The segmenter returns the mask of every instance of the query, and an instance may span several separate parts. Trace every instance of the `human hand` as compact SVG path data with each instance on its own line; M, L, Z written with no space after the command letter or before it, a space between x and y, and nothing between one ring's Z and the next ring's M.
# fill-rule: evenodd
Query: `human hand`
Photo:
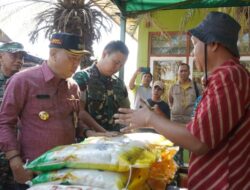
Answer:
M25 170L23 166L24 164L21 159L20 157L16 157L14 158L9 161L10 167L12 171L14 178L16 182L22 184L26 184L24 183L32 179L33 177L33 172L29 170Z
M141 67L138 67L135 73L138 74L142 73L141 72Z
M97 132L90 130L87 132L88 137L95 136L101 136L112 137L120 135L122 133L115 131L111 131L101 132Z
M158 105L154 105L153 109L154 107L154 112L158 114L158 115L165 116L164 112L162 112L162 111Z
M128 126L122 129L121 128L121 132L125 132L130 131L134 129L145 127L149 127L149 122L150 118L153 113L147 106L143 105L143 107L137 110L134 110L126 108L119 108L119 113L118 113L114 115L115 120L116 121L114 122Z
M121 135L121 133L117 131L108 131L104 133L104 136L109 137L114 137L120 135Z

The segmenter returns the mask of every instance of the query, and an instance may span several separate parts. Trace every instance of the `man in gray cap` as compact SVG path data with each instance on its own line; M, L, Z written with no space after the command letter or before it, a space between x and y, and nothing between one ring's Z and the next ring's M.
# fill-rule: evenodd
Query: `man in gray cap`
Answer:
M17 42L9 42L0 45L0 106L1 104L4 92L6 81L14 74L20 70L23 64L23 58L26 52L25 53L23 45ZM11 187L14 183L13 177L10 170L8 162L5 158L4 152L0 151L0 189L9 189L13 188Z
M116 114L117 122L130 125L127 129L133 129L142 125L154 127L156 131L164 135L175 143L192 151L191 155L188 173L188 189L202 190L207 189L249 189L250 186L249 177L250 128L250 74L239 62L239 52L237 46L238 34L240 27L237 21L227 14L218 12L210 12L200 25L190 31L192 42L194 46L194 57L197 68L202 71L209 72L209 76L206 81L206 88L200 103L198 106L193 120L184 127L179 124L172 122L148 109L146 106L138 110L118 109L125 114Z
M25 54L24 48L23 45L17 42L9 42L1 45L0 46L0 103L1 105L2 96L3 98L4 89L7 79L20 70L23 64L23 58Z

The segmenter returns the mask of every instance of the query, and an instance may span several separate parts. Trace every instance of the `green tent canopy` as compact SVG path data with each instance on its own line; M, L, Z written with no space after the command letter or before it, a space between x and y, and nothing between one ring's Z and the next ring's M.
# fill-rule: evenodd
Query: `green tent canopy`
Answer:
M182 9L199 8L203 8L224 7L232 7L249 6L250 4L250 0L113 0L113 1L118 7L125 17L126 16L135 14L139 14L159 9L163 9L167 10L174 9Z

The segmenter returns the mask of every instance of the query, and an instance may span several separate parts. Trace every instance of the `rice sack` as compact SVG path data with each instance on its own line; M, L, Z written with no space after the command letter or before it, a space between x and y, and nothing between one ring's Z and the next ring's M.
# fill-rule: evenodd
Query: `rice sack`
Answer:
M106 171L93 170L83 169L63 169L61 170L48 172L46 173L42 173L37 176L28 183L30 185L34 185L42 183L53 182L53 184L58 184L79 185L89 186L91 187L107 189L114 190L119 190L125 187L128 179L128 177L127 173L122 173Z
M135 167L140 168L150 167L151 164L156 161L156 155L142 147L135 146L131 144L125 146L121 144L117 143L94 143L90 144L75 144L57 147L48 151L24 167L33 171L46 171L57 170L63 168L91 169L96 169L114 171L124 172L129 171L131 166Z
M41 185L36 185L29 188L26 190L105 190L101 188L97 188L85 186L81 186L67 185L62 185L46 184L39 184Z

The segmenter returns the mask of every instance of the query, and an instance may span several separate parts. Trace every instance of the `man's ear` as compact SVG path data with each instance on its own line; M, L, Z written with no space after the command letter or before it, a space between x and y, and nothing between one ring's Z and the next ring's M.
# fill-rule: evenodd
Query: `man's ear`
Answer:
M50 56L54 56L56 52L56 49L52 48L51 48L49 52Z
M215 51L219 48L220 44L216 42L211 42L213 43L209 44L211 46L211 50L214 52Z
M58 50L53 48L51 48L49 52L50 59L54 61L55 61L56 57L56 54Z
M108 53L105 49L102 53L102 58L104 58Z

